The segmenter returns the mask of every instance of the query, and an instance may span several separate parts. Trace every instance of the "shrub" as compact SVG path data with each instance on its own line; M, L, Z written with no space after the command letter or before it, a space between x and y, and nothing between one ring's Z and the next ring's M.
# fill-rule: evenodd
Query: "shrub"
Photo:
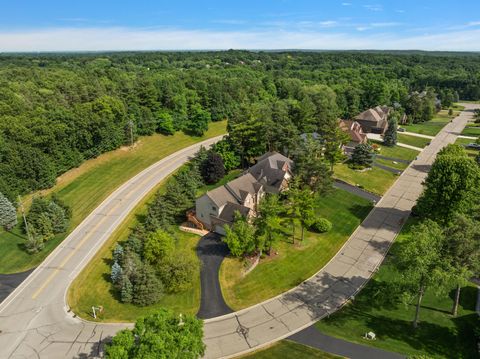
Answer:
M317 232L322 233L324 233L330 231L332 228L332 223L328 220L324 218L319 218L312 224L311 229L312 229Z
M167 257L156 266L160 277L165 287L166 291L171 292L179 292L189 288L195 275L198 271L199 267L199 261L187 252L178 252L173 255Z

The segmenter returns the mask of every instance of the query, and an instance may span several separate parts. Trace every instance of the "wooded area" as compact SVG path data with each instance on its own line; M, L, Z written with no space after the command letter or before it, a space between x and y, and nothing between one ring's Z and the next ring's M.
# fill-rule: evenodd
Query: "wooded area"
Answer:
M193 135L202 135L209 122L228 118L231 137L244 159L249 159L269 149L282 149L288 153L296 134L315 131L325 134L331 130L338 117L349 118L363 110L381 104L391 105L397 102L405 107L409 93L433 87L445 105L458 97L467 100L480 99L480 57L474 54L357 52L265 52L225 51L214 52L1 55L0 61L0 190L11 202L15 202L17 195L52 186L57 176L85 160L135 140L136 136L160 132L168 134L181 130Z

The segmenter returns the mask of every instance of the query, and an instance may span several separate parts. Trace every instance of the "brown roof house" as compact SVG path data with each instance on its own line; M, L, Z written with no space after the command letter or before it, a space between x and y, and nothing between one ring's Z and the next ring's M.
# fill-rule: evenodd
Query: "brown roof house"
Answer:
M219 234L225 235L225 231L224 226L232 223L234 219L234 213L237 211L244 216L249 217L255 216L258 205L265 193L278 193L286 189L288 184L288 179L291 178L291 167L294 162L279 153L273 152L264 155L259 158L257 163L248 170L241 176L220 187L208 192L204 195L196 200L195 218L202 223L203 227Z
M388 117L390 110L388 106L378 106L374 108L366 110L355 117L354 120L360 124L362 128L364 133L373 133L384 134L387 129L388 125Z
M359 144L367 143L367 135L363 131L362 127L357 121L347 120L339 120L339 127L341 130L349 135L350 139L349 143L346 144L347 147L354 147Z

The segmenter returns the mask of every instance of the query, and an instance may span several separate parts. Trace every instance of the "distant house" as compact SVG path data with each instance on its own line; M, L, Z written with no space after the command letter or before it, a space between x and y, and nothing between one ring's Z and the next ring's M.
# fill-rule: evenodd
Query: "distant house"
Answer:
M364 132L361 125L357 121L347 120L339 120L339 128L344 132L348 134L351 140L344 146L349 147L354 147L359 144L367 143L367 136Z
M360 124L364 133L373 133L384 134L388 127L388 116L390 112L389 107L385 106L378 106L376 107L365 111L354 117L354 120Z
M269 152L259 158L256 164L239 177L209 192L197 199L193 223L200 222L203 228L210 230L223 235L225 234L224 226L232 223L234 219L234 213L237 211L242 215L248 218L255 216L260 201L266 193L278 193L286 189L288 185L288 180L292 177L291 170L294 161L276 152Z

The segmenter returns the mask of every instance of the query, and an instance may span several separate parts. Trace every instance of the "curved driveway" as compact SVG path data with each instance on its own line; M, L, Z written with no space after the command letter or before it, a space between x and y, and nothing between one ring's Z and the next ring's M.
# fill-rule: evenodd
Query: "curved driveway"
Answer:
M205 342L207 346L207 357L212 358L233 356L257 349L270 343L292 335L339 308L362 288L378 267L409 214L412 206L422 190L422 183L439 149L455 140L471 116L471 109L479 106L466 104L467 110L443 129L399 178L333 259L315 275L297 287L272 299L241 311L205 321ZM115 229L146 193L191 156L201 144L197 144L174 154L147 169L120 187L89 216L82 223L0 306L0 358L50 358L97 357L103 340L128 324L99 324L81 321L68 312L65 303L65 294L70 283ZM202 143L207 146L220 138L215 138Z
M27 279L0 304L0 358L66 358L92 356L98 355L99 342L126 326L126 324L99 325L74 318L66 306L65 296L69 285L82 269L141 199L161 181L187 161L202 146L209 146L224 136L218 136L176 152L146 169L128 181L116 190L103 202L67 237ZM96 306L103 303L91 303Z

